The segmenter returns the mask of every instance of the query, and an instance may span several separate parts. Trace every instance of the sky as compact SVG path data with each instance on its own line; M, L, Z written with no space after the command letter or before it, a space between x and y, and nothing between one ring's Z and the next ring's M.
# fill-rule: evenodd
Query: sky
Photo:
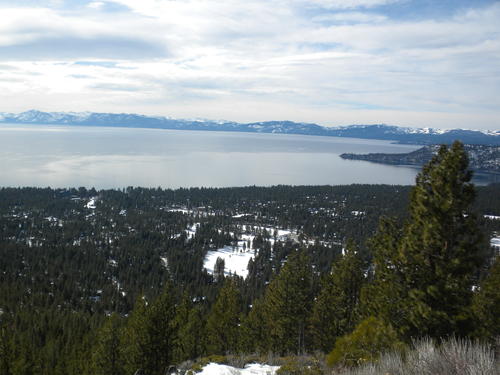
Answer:
M106 0L100 1L68 0L0 1L0 111L15 113L31 109L47 111L81 111L146 114L182 118L201 118L247 122L273 120L312 122L328 126L381 123L403 126L500 130L500 1L484 0Z

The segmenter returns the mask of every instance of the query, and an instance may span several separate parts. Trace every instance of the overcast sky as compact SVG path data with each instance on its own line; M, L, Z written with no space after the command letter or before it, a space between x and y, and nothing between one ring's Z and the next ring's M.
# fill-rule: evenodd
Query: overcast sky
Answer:
M0 1L0 112L18 112L30 109L53 111L129 112L184 118L224 119L245 122L265 120L290 120L332 125L383 123L419 127L500 129L500 1L484 0L124 0L102 1L67 0Z

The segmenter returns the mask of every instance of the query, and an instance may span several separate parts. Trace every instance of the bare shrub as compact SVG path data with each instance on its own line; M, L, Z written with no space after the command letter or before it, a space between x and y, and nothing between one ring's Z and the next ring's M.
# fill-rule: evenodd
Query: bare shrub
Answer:
M438 345L428 337L414 342L411 350L404 352L392 352L382 355L377 362L365 364L356 368L346 369L334 373L345 375L462 375L495 375L499 373L499 362L492 347L488 345L466 339L452 338Z

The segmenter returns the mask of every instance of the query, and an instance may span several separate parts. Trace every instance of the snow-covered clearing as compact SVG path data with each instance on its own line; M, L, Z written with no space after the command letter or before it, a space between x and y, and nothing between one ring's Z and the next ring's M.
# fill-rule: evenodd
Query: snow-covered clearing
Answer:
M97 197L92 197L85 206L86 208L91 209L95 209L96 207L96 203Z
M251 214L235 214L237 215L233 215L232 218L242 218L247 216L251 216Z
M244 369L235 368L230 366L213 363L207 364L198 375L274 375L279 368L279 366L273 366L258 364L252 364L246 365Z
M238 235L238 241L237 246L228 245L222 248L216 250L208 251L204 261L204 267L208 273L213 274L215 262L219 258L223 259L225 263L225 273L227 276L230 272L246 278L248 274L247 266L250 259L254 257L255 251L252 247L256 234L248 234L249 232L254 233L266 231L271 236L269 240L271 246L275 243L274 235L276 232L276 240L285 241L294 236L291 230L273 228L269 227L250 226L242 225L241 230L246 233ZM229 234L234 235L234 233Z
M184 208L171 208L166 210L168 211L166 212L179 212L184 214L188 214L192 213L192 211Z
M186 232L185 230L188 239L192 239L196 234L196 232L199 227L200 223L195 223L186 229Z
M206 256L204 262L204 268L206 268L208 273L213 274L214 268L217 258L221 258L224 259L225 265L225 274L227 275L231 272L236 274L245 278L248 274L247 266L249 261L254 255L254 249L248 249L244 250L243 247L239 247L226 246L215 251L209 251ZM239 241L240 243L245 241Z
M490 242L491 246L498 248L500 251L500 237L492 237Z
M492 220L500 220L500 216L492 215L484 215L485 218Z

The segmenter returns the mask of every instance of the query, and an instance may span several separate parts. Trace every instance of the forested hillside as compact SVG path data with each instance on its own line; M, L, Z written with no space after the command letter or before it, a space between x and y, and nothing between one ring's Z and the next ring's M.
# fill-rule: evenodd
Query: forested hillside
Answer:
M442 150L420 175L416 188L384 185L250 187L217 189L200 188L175 190L128 188L122 190L10 188L0 189L0 374L133 374L140 368L143 374L163 374L168 366L210 355L275 353L279 355L320 352L327 353L332 364L344 360L341 344L374 329L401 346L417 336L445 337L453 334L492 340L498 333L498 261L493 265L498 248L490 246L490 237L500 236L500 185L478 187L475 195L459 149ZM249 261L243 276L231 268L235 259Z

